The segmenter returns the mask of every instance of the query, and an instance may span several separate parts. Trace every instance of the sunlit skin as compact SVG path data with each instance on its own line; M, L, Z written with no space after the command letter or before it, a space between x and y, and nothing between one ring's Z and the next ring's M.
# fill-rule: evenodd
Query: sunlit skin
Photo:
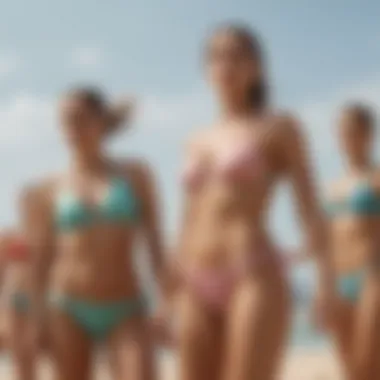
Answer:
M201 182L186 186L183 222L177 249L178 273L179 281L189 274L207 271L222 273L238 268L237 278L223 299L222 311L216 311L185 281L179 282L177 310L179 319L178 342L181 380L250 380L254 379L269 380L276 378L287 341L290 317L290 295L282 258L268 230L267 219L273 192L280 180L285 179L291 183L309 250L317 254L321 277L320 295L326 295L331 282L326 256L327 251L325 230L320 210L315 200L313 172L309 164L308 149L297 120L292 116L266 108L259 100L252 99L246 94L255 89L264 77L263 63L248 47L243 37L233 29L223 28L213 35L207 49L206 74L220 105L219 120L190 138L186 149L185 168L196 162L200 173L205 173ZM243 147L250 149L250 161L245 163L245 169L240 176L232 178L221 173L223 160Z
M370 270L361 292L359 301L351 302L339 297L337 318L334 329L338 351L342 360L348 380L365 380L380 378L380 366L376 365L378 353L376 342L380 342L380 337L375 327L377 318L379 295L379 285L376 269ZM338 125L338 140L346 162L346 174L333 182L330 187L328 198L333 201L345 200L356 186L360 185L363 181L367 181L376 193L380 193L380 177L378 169L373 165L372 148L374 136L374 126L366 127L353 110L347 109L342 112ZM367 216L348 214L330 219L334 264L334 268L338 276L373 267L380 248L380 217L376 215Z
M0 281L2 301L0 321L1 339L0 346L10 350L17 379L24 380L31 380L35 379L35 364L37 348L30 344L29 338L32 325L30 314L26 313L20 313L15 307L12 302L12 296L19 293L29 296L31 284L30 262L27 257L12 257L12 247L23 239L22 234L16 231L8 229L0 232Z
M74 94L63 97L60 107L61 132L70 152L71 159L68 170L63 174L53 176L39 183L30 195L30 206L28 218L34 221L29 230L29 238L35 250L33 268L34 301L36 305L36 328L41 322L42 315L47 315L50 323L50 341L55 357L56 379L86 380L91 378L94 341L64 312L44 304L43 288L95 302L105 302L141 296L142 292L133 263L133 251L140 238L146 243L157 279L161 270L161 238L158 205L152 172L145 162L133 159L112 160L106 153L104 144L109 132L105 115L90 107L83 98ZM106 197L110 180L116 174L130 183L139 200L140 214L139 223L135 225L101 222L67 233L62 233L54 228L54 206L58 191L67 188L89 207L94 207ZM142 312L134 317L126 319L115 327L104 342L109 354L113 379L150 380L155 378L155 373L151 339L149 333L147 316Z

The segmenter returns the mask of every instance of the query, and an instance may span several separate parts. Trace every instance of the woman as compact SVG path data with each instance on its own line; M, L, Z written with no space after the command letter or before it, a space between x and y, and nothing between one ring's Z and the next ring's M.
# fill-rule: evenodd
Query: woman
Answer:
M374 319L378 318L377 313L379 299L378 261L378 254L380 247L379 231L380 225L380 179L379 172L375 167L371 149L374 138L375 126L374 112L363 104L353 104L344 108L339 125L339 141L346 156L347 168L345 175L334 181L329 190L327 207L331 221L331 231L333 247L334 266L337 274L337 287L339 298L336 323L334 329L337 347L348 379L357 380L375 379L380 378L380 367L378 363L378 348L375 344L379 337L374 325Z
M107 154L104 146L107 139L121 127L128 106L111 107L99 91L85 88L69 91L63 98L61 104L61 116L62 130L71 154L70 164L65 174L55 176L42 182L31 191L26 191L29 207L25 215L34 222L28 238L33 249L34 264L33 274L36 336L46 314L51 327L49 337L58 379L85 380L91 377L91 362L93 349L96 343L103 343L108 348L114 379L149 380L155 377L151 340L148 332L145 300L133 264L133 253L140 235L146 241L156 275L160 275L162 255L160 226L154 183L150 169L141 161L129 159L113 161ZM49 289L48 302L44 303L43 288Z
M20 232L8 230L1 233L0 238L1 285L3 302L1 319L2 337L1 335L2 346L10 349L17 379L24 380L31 380L36 378L35 367L37 348L30 345L28 339L32 326L32 320L30 314L30 289L31 285L30 260L29 250Z
M218 98L221 112L219 122L190 139L186 157L185 173L186 195L184 220L179 245L178 278L182 281L178 292L180 380L250 380L254 379L269 380L276 378L288 335L290 311L289 287L285 277L281 255L269 236L266 224L267 212L273 191L281 179L287 179L294 189L301 221L308 239L308 248L315 253L320 269L319 303L322 308L331 292L331 275L326 254L327 244L325 229L317 203L306 144L296 120L290 116L274 112L269 106L269 90L264 59L259 41L249 30L239 26L222 26L210 37L206 52L207 74Z

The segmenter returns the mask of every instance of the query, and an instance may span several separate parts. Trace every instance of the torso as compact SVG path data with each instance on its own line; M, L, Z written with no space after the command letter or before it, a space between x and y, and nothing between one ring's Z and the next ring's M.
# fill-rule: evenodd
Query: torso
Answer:
M53 290L78 297L100 300L107 300L118 299L137 295L140 291L133 260L139 230L139 222L133 219L129 220L104 220L104 216L99 216L99 220L71 229L66 227L63 229L56 225L55 232L55 256L52 269L51 286ZM84 200L76 188L59 179L50 190L51 198L51 211L53 223L57 223L56 219L58 201L62 193L67 191L75 196L76 200L89 212L99 212L103 195L92 201ZM122 171L118 170L118 180L123 180L133 192L138 202L138 182L133 165L125 165ZM103 183L98 182L91 185L90 188L105 188L110 182L106 178ZM104 194L108 191L106 187Z
M202 268L209 268L226 267L237 262L248 255L269 255L274 251L266 230L266 217L270 204L272 192L281 174L280 166L274 153L278 142L278 135L276 121L272 119L266 119L254 125L244 125L233 127L216 128L201 138L195 154L200 157L188 157L189 163L193 160L203 160L204 174L198 185L194 185L194 190L188 190L191 213L191 222L188 233L189 238L186 244L185 260L191 265ZM237 156L244 150L243 159Z
M354 201L353 197L360 191L367 189L372 191L370 178L361 177L359 178L346 178L336 182L330 192L329 199L329 203L333 205L342 205L342 210L338 210L330 219L332 243L334 262L337 273L348 273L364 267L369 263L375 251L379 250L380 246L380 213L374 212L370 213L360 212L360 207L355 211L349 210L350 206L347 202ZM373 194L378 195L380 204L380 194Z

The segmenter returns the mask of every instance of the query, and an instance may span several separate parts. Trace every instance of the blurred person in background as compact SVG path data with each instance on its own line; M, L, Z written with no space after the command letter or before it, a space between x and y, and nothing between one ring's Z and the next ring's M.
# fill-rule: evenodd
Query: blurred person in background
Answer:
M31 307L30 298L31 280L30 251L21 230L4 230L0 232L1 292L2 299L0 323L1 325L1 339L3 348L9 350L11 354L12 363L15 370L16 379L25 380L32 380L36 379L36 358L39 347L32 345L30 338L32 331Z
M348 380L361 380L380 379L380 362L378 358L380 334L375 322L379 321L380 301L380 186L380 172L375 163L372 149L375 137L376 123L374 110L362 103L353 103L346 106L341 113L338 128L338 139L346 161L346 172L329 186L327 199L326 210L330 216L331 235L333 251L334 267L337 277L336 287L338 296L336 319L334 326L335 342Z

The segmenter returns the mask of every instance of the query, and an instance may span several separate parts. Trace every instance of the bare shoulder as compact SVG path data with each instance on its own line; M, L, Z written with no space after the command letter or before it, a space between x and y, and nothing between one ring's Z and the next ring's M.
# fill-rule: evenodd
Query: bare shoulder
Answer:
M301 121L295 114L288 111L283 111L279 110L272 117L271 122L272 128L274 132L281 142L285 144L294 144L299 142L303 139L304 133Z
M25 204L44 204L48 203L54 193L59 181L59 175L52 175L47 177L27 183L23 186L20 193L20 201Z
M138 185L142 185L153 181L154 173L152 166L149 161L141 157L129 157L131 158L126 158L119 160L118 166L120 166L122 172L129 178Z
M185 151L200 151L206 148L208 144L212 139L214 135L215 131L215 128L211 126L212 127L204 127L200 129L197 129L197 131L192 133L186 140L185 143Z

